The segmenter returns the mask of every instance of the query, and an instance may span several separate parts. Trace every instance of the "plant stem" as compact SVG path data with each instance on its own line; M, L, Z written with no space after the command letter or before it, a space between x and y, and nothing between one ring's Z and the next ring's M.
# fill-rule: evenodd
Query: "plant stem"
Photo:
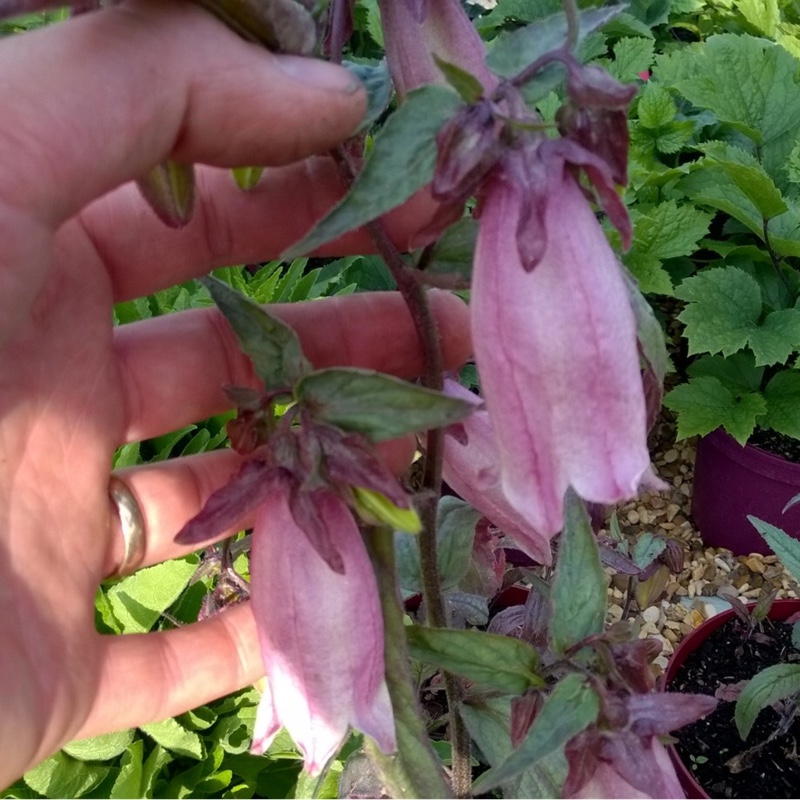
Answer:
M574 51L578 44L580 29L580 18L578 5L576 0L563 0L563 5L567 23L567 41L566 46L570 51Z
M395 716L398 751L396 755L388 756L382 753L370 741L366 751L378 766L393 797L441 798L451 796L438 759L429 742L420 714L410 671L402 608L396 582L393 533L388 528L373 528L367 534L366 541L377 579L385 629L385 650L386 678Z
M768 227L769 221L767 218L762 218L762 229L764 242L774 268L779 278L782 282L790 297L792 297L793 293L781 268L780 261L772 245Z
M426 290L417 278L416 271L407 264L389 236L380 220L373 220L365 226L371 235L378 251L389 269L408 308L417 332L424 360L423 384L429 388L441 391L443 384L443 359L438 328L428 298ZM422 489L423 499L421 511L422 530L419 536L420 564L423 592L429 623L435 627L446 627L447 622L437 563L437 506L441 488L443 433L439 428L427 432L426 457ZM448 704L450 721L449 728L452 756L453 787L457 797L469 797L471 792L471 741L459 710L463 690L459 680L448 673L442 673ZM349 155L342 146L333 151L347 185L354 180L356 172Z

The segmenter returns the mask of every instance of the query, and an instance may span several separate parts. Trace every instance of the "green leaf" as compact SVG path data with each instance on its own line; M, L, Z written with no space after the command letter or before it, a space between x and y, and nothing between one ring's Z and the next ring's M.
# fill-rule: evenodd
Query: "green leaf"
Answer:
M793 623L792 630L792 644L796 649L800 650L800 621Z
M656 317L652 307L645 298L632 280L625 276L626 285L637 325L637 334L641 355L647 366L651 370L659 385L663 384L664 377L668 369L669 361L664 334L661 324Z
M779 664L766 668L755 675L747 684L736 703L735 710L735 721L742 741L746 740L755 721L760 711L779 700L789 697L800 691L800 664Z
M684 281L676 290L676 296L690 303L678 317L686 326L685 334L689 342L689 355L705 352L730 355L746 346L762 312L762 298L758 284L750 275L735 267L726 267L706 270Z
M536 673L539 661L537 652L528 644L519 639L473 630L459 630L412 625L406 627L410 655L417 660L434 665L441 669L460 675L468 680L492 687L506 693L521 694L531 687L540 687L544 685L542 680Z
M331 368L313 372L298 382L295 388L295 399L319 421L362 433L374 441L381 441L457 422L469 414L473 407L468 403L375 371L353 368Z
M473 784L473 794L481 795L516 776L544 757L556 752L575 736L595 721L599 711L599 700L596 693L584 681L583 676L573 673L563 678L556 686L538 714L520 747L503 763L480 776Z
M110 800L126 800L130 798L140 798L145 796L142 791L143 763L143 741L139 739L133 742L123 755L120 764L120 769L110 793Z
M560 12L508 33L504 33L491 43L486 60L487 67L501 77L506 78L513 77L544 54L566 43L567 29L566 16ZM580 12L580 27L579 42L624 10L624 5L587 9Z
M197 734L184 728L172 717L161 722L149 724L141 727L141 730L153 739L160 745L170 751L179 755L187 756L198 760L204 758L204 749L201 737Z
M607 594L607 582L601 563L597 544L585 506L576 493L570 487L565 496L565 512L564 529L561 535L557 562L551 595L552 613L550 624L550 634L556 654L561 655L572 646L588 636L602 631L605 617Z
M435 62L449 84L459 95L466 103L475 103L484 95L484 88L480 81L473 75L455 64L451 63L439 58L434 52L433 57Z
M108 590L107 596L115 617L121 623L124 633L141 633L149 631L159 618L177 599L195 573L199 560L197 556L193 555L184 558L166 562L141 570L117 583Z
M356 133L369 128L381 115L389 105L393 90L393 86L387 60L384 58L376 64L359 64L345 60L341 64L358 77L365 87L367 94L367 109Z
M303 770L298 778L294 798L319 798L323 800L335 800L339 797L338 792L338 783L345 765L339 760L334 760L318 777L312 778Z
M748 514L748 519L754 526L770 548L778 557L783 565L790 573L795 580L800 580L800 541L790 536L781 529Z
M452 117L462 102L456 93L446 87L432 85L420 88L409 93L404 104L390 118L375 138L373 148L364 167L346 196L298 242L289 248L281 257L289 260L314 249L374 219L406 201L416 192L432 180L437 154L435 136L443 124Z
M110 760L118 756L126 750L133 740L135 732L134 728L122 731L109 733L86 739L73 741L64 746L63 750L72 757L83 761L103 761Z
M676 82L676 88L695 105L711 110L720 121L726 122L762 146L797 128L800 123L800 87L797 74L797 61L781 47L765 40L745 35L719 34L708 38L702 47L685 48L674 54L673 58L684 62L689 74Z
M736 7L749 23L771 39L775 39L778 31L778 24L780 20L780 14L778 0L738 0Z
M257 375L264 383L266 390L287 389L312 368L304 356L296 333L288 326L255 303L214 278L203 278L202 282L234 330L242 350L251 360Z
M485 699L471 699L460 707L462 715L471 737L491 767L496 767L508 759L513 751L510 735L510 717L511 697L496 697ZM562 747L536 762L507 782L502 783L502 797L533 798L544 800L561 796L567 772L567 764Z
M733 181L739 189L755 207L761 217L767 220L785 213L788 207L773 179L754 156L739 148L727 143L713 142L697 147L707 155L701 163L720 167Z
M800 373L793 371L783 371L776 374L769 382L764 391L764 395L766 402L766 415L762 423L764 427L773 429L785 435L800 439Z
M238 167L231 169L234 179L241 190L246 191L252 190L258 183L264 171L264 167Z
M644 532L637 540L631 554L632 559L637 566L643 570L650 566L666 548L666 542L663 538L657 537L649 532Z
M86 763L72 758L63 753L59 752L23 775L28 787L41 795L51 798L79 798L86 794L103 780L109 772L109 767Z
M761 325L752 332L749 338L749 344L756 358L756 364L760 366L766 366L779 363L784 364L800 343L800 310L793 308L775 311L767 315Z
M144 763L142 774L142 793L140 797L149 798L154 796L154 786L162 771L173 759L172 755L164 748L157 743Z
M673 290L667 274L660 270L660 263L664 260L692 254L697 248L699 240L706 235L712 216L687 204L679 205L672 199L652 207L646 213L638 212L632 214L634 229L633 245L628 253L623 257L623 261L639 281L642 291L672 294Z
M639 36L621 38L613 47L614 59L609 65L609 73L622 82L631 82L637 79L639 73L649 69L653 62L654 52L654 40L650 38L643 38Z
M664 406L678 413L678 438L682 439L697 435L704 435L722 426L743 446L755 428L756 420L767 410L767 403L763 396L755 392L744 394L738 398L717 378L712 376L702 376L692 379L686 384L678 385L664 397Z
M688 366L687 371L690 377L710 376L718 379L735 395L740 395L750 392L759 392L764 368L755 366L753 355L745 351L736 353L728 357L706 355L698 359Z
M457 273L468 279L471 277L474 249L477 236L478 223L472 216L463 218L447 228L434 245L425 272L439 274Z
M660 129L672 122L677 114L677 107L668 90L659 85L648 82L641 94L637 107L639 124L649 129Z
M461 499L451 496L444 496L439 499L437 513L436 544L438 571L443 590L455 588L465 576L470 563L476 525L482 515ZM394 539L399 581L402 589L410 593L417 593L422 591L420 559L418 537L396 531Z

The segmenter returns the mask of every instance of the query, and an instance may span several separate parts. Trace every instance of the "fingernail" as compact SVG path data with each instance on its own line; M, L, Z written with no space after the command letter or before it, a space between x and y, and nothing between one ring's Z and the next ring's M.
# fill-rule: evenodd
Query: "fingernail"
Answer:
M362 86L358 78L343 67L312 58L285 55L278 58L278 63L281 69L292 78L307 85L317 88L344 92L350 94L357 92Z

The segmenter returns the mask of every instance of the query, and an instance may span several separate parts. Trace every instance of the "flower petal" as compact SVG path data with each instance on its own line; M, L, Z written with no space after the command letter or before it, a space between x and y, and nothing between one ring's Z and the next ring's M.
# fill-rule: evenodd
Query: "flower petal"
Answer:
M344 502L333 492L316 491L314 497L320 517L326 521L331 545L343 559L344 575L331 570L295 522L289 508L286 491L275 490L260 509L254 533L251 557L252 595L263 659L269 681L272 709L266 706L257 732L262 739L270 735L277 719L285 726L304 755L308 772L316 775L341 745L350 725L373 737L385 753L395 749L394 719L384 677L383 624L374 574L358 528Z
M530 273L523 270L515 241L517 226L523 204L523 186L498 172L486 190L475 257L472 299L472 323L478 369L500 452L503 491L511 504L543 535L551 537L563 528L563 496L570 484L587 501L610 504L635 495L641 481L651 476L646 440L645 405L637 348L636 324L618 262L576 181L566 171L553 183L545 214L547 246L540 263Z

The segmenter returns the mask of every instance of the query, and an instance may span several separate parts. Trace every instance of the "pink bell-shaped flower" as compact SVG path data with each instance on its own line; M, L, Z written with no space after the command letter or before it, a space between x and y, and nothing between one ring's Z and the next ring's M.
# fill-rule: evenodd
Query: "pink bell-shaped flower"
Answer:
M341 745L350 726L372 737L384 753L396 750L394 718L384 675L384 632L376 580L357 525L341 497L327 487L314 490L311 499L321 519L326 522L329 544L341 560L343 574L332 570L298 526L290 509L289 488L284 482L273 489L260 508L254 530L251 557L251 595L268 682L257 715L251 750L257 754L265 752L281 727L285 727L303 753L307 772L316 776Z

